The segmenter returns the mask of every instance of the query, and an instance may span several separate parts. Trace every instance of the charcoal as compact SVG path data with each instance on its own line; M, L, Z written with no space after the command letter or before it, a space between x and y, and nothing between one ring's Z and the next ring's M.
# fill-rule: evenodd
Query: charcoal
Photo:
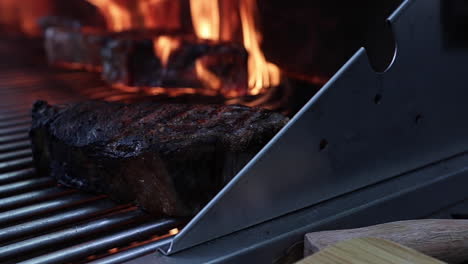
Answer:
M201 105L146 103L127 104L91 101L67 105L52 106L43 101L37 101L32 110L32 127L30 132L36 169L42 175L51 175L64 185L95 193L103 193L120 202L133 202L154 215L187 216L196 214L289 120L280 114L257 108L233 105Z
M166 64L155 54L153 43L155 39L120 38L109 41L103 51L103 79L112 84L121 84L134 87L162 87L166 88L189 87L195 89L197 93L208 94L220 94L230 98L247 94L247 61L248 55L243 46L235 43L228 43L199 40L185 36L177 36L173 38L179 43L178 48L172 51ZM200 68L212 78L201 78L197 73L197 63ZM217 79L213 82L209 80Z

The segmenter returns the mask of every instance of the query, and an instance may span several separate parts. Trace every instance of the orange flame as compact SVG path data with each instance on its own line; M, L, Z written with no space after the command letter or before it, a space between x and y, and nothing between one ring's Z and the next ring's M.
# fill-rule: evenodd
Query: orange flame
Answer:
M180 6L178 2L174 0L144 0L136 1L114 0L86 0L97 7L106 20L109 30L117 32L138 28L142 28L177 29L181 27L181 23L179 18ZM167 66L171 53L180 46L180 40L167 36L161 36L153 39L153 45L155 53L161 61L164 67Z
M264 88L280 85L281 77L280 69L274 64L267 61L260 47L261 39L261 35L256 27L254 17L257 8L255 0L240 0L240 12L242 25L244 45L249 54L248 66L249 80L249 87L251 94L256 95L261 93Z
M144 28L153 28L176 29L180 28L181 25L179 17L180 13L180 4L174 0L141 0L137 1L131 0L85 0L97 7L106 20L109 30L117 32L133 29Z
M246 66L248 71L248 94L257 95L265 93L268 88L279 85L281 81L281 72L279 67L267 60L261 48L262 35L255 22L257 11L256 0L188 0L194 33L199 40L239 42L243 44L248 53L248 62ZM137 1L123 0L86 0L99 8L107 21L110 31L120 31L138 27L168 29L178 29L182 28L181 3L176 0L141 0ZM153 45L156 56L160 59L163 66L167 67L172 53L180 47L182 41L176 37L168 36L159 36L153 39ZM223 81L200 62L198 60L194 66L197 76L202 83L213 92L215 90L220 90L223 85Z
M8 30L25 33L29 35L39 35L40 31L37 24L37 20L41 17L53 13L55 7L52 0L0 0L0 27L5 26Z
M179 48L181 44L180 39L169 37L171 36L161 36L154 39L153 44L155 53L161 61L164 67L168 67L167 66L171 53Z
M195 67L196 73L201 82L207 87L214 90L219 90L222 86L222 80L219 78L208 69L204 66L201 60L197 60L195 64Z
M127 30L133 27L132 19L132 15L127 7L123 6L118 0L86 0L90 3L96 6L104 17L106 21L109 30L117 32Z
M221 26L220 32L221 36L220 37L222 41L231 41L236 40L234 41L240 40L242 36L241 33L240 17L238 12L239 8L239 0L222 0L220 3L220 17L222 17L220 22Z
M192 21L194 28L196 34L198 38L202 39L215 40L219 40L220 34L220 20L218 0L190 0L190 8Z
M248 71L249 77L248 82L250 94L255 95L259 94L269 87L280 85L281 79L280 69L274 64L267 61L260 47L261 41L261 34L257 28L255 22L255 15L257 11L256 0L239 0L239 8L244 46L248 52L249 56L248 63ZM195 32L198 38L203 39L216 40L220 40L220 36L233 36L232 28L230 26L235 24L231 21L223 21L223 30L228 32L220 32L221 27L220 18L220 9L218 4L218 0L190 0L191 17ZM211 76L209 71L204 70L199 64L197 68L197 73L200 79L213 83L215 79ZM236 9L231 9L231 11L222 15L228 20L235 18ZM225 7L224 11L227 11Z
M173 0L138 0L138 10L141 14L145 28L172 29L178 29L181 27L180 12L180 6L179 1Z

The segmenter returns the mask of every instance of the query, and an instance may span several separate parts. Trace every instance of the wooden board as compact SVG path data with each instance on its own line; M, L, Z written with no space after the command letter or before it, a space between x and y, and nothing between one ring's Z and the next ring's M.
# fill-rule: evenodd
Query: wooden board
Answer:
M417 251L393 242L377 238L357 238L340 242L324 249L308 257L297 263L298 264L399 264L404 263L408 264L412 263L417 264L438 264L445 263L429 256L423 254Z
M351 239L365 237L371 237L378 238L394 242L435 258L450 263L461 263L468 260L468 220L440 219L422 219L420 220L410 220L386 223L377 225L353 229L314 232L305 235L304 248L304 256L309 256L341 241L345 241Z

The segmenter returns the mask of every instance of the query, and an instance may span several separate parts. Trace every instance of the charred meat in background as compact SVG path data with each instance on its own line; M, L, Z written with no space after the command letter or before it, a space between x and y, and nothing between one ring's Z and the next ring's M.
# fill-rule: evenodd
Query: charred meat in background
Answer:
M287 123L288 119L280 114L261 109L241 106L162 104L151 103L125 104L92 101L70 105L52 106L43 101L38 101L33 108L33 125L30 133L36 167L43 174L50 174L65 185L93 192L107 194L117 200L125 202L136 202L139 206L156 215L184 216L194 214L199 210Z

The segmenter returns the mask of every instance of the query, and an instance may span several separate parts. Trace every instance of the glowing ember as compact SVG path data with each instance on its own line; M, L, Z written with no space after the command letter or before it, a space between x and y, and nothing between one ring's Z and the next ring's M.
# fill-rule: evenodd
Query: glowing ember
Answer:
M108 252L111 254L117 253L118 252L118 248L111 248L113 249L109 249Z
M171 229L169 232L170 235L175 235L179 233L179 229L177 228L173 228L175 229Z
M161 61L164 67L168 67L167 66L169 59L169 58L173 51L177 50L180 46L181 45L180 40L181 39L171 37L169 36L160 36L162 37L157 37L153 42L154 49L155 53Z

